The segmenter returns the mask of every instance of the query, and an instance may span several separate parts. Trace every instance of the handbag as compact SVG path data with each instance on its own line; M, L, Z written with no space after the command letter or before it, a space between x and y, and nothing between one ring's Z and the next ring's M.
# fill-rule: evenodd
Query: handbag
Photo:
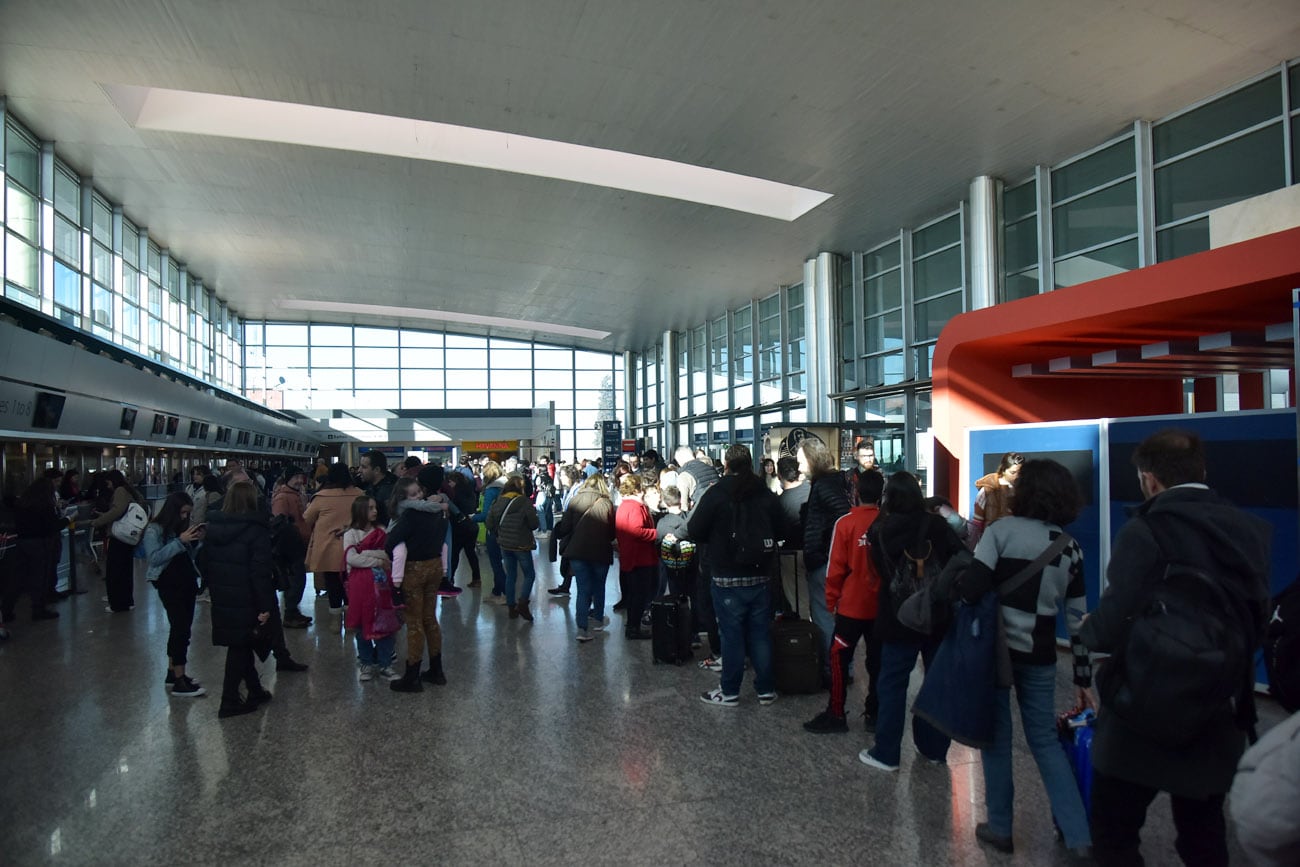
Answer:
M375 602L371 628L371 633L381 637L386 637L399 631L403 624L400 614L391 604L385 605L380 589L382 583L376 582L374 586L374 594Z
M952 622L949 614L952 589L957 579L974 560L973 553L963 547L952 555L935 580L927 584L903 601L896 613L899 624L926 635L940 631Z
M953 740L971 747L983 749L991 746L994 738L996 689L1010 686L1011 674L1010 658L1000 611L1000 599L1011 594L1062 552L1074 539L1063 531L1060 536L1032 562L1010 579L985 593L975 603L959 602L952 624L935 654L912 709L913 713Z

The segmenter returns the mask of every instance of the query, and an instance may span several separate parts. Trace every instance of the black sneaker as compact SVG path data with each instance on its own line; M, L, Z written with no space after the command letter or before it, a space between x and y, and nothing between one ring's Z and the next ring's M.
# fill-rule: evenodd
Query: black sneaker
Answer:
M250 690L246 703L254 707L272 700L272 693L264 688L260 688L256 690Z
M876 729L876 718L875 714L868 713L864 713L864 730L868 733L875 733Z
M227 704L223 703L219 709L218 717L222 719L230 717L252 713L256 711L258 706L256 702L250 701L246 701L236 704Z
M183 676L176 679L171 691L173 696L186 697L199 697L205 695L206 691L199 683L186 676Z
M308 665L297 661L287 656L276 660L276 672L302 672L308 670Z
M997 851L1009 854L1014 852L1013 839L1009 836L1001 836L992 831L988 823L978 823L975 830L977 839L989 845Z
M165 686L169 687L175 684L177 679L173 671L169 668L166 675L165 680Z
M845 718L841 716L834 716L828 711L824 711L811 720L803 724L803 728L808 732L817 734L834 733L848 733L848 726Z
M567 597L571 596L570 591L561 587L557 587L547 591L549 596L557 598Z

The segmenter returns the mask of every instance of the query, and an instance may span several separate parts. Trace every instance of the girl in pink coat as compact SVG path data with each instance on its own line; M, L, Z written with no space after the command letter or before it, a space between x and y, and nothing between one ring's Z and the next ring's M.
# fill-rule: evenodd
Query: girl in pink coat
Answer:
M391 667L396 630L389 631L395 623L389 615L393 608L389 559L385 551L386 531L377 525L378 513L374 500L367 496L358 496L352 503L351 524L344 534L343 540L349 604L345 613L345 627L354 630L359 664L359 681L369 681L377 677L388 682L399 678Z

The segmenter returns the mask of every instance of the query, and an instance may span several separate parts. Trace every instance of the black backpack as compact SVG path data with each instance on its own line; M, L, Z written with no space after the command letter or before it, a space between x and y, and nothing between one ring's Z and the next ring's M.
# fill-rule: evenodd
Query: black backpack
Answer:
M1281 592L1273 601L1264 641L1264 656L1271 694L1288 712L1300 711L1300 581L1296 581Z
M919 524L916 537L909 545L904 545L902 551L889 565L889 573L885 578L889 583L890 602L894 619L898 619L899 609L907 599L935 582L942 571L944 564L934 550L932 541L928 539L929 519L922 519Z
M775 534L764 495L733 500L732 525L730 532L730 552L732 561L737 565L761 567L777 549Z
M1173 559L1149 515L1145 517L1160 550L1163 572L1148 589L1141 609L1129 618L1128 632L1114 658L1116 675L1106 679L1105 704L1133 730L1176 747L1191 744L1216 719L1230 712L1240 727L1250 730L1254 725L1253 682L1254 651L1259 645L1258 629L1234 577L1221 574L1218 563L1192 564Z
M280 562L287 562L305 556L306 549L291 516L285 514L273 515L270 521L271 541L271 547L273 559Z

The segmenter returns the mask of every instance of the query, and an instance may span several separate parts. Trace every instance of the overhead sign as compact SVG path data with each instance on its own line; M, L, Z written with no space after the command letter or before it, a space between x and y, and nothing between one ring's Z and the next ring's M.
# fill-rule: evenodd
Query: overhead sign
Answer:
M518 451L520 444L520 440L503 440L499 441L461 441L461 449L465 452L495 452Z
M602 440L602 460L604 469L611 470L622 459L623 447L622 424L617 420L607 420L601 422Z
M637 451L637 440L633 439L622 439L622 449L624 453L633 453Z

